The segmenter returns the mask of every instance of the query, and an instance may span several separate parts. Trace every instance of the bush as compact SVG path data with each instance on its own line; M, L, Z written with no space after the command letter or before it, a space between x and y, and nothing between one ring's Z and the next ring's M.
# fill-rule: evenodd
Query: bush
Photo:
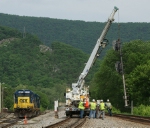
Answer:
M117 109L114 107L112 107L112 113L116 113L117 114L121 113L119 109Z
M141 104L140 106L136 107L133 108L133 114L135 115L146 116L150 116L150 106L148 105L149 106L145 106Z

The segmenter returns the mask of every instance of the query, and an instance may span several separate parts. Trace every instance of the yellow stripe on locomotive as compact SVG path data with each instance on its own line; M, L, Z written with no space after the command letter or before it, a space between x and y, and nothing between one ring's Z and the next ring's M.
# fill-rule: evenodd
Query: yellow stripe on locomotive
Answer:
M30 98L28 97L18 97L18 104L15 103L14 106L14 108L34 108L34 104L32 103L30 103Z

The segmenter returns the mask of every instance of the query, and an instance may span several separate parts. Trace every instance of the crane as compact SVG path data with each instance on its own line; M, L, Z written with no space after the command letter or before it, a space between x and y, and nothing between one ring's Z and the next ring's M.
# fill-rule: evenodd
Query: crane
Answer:
M108 19L108 20L100 36L97 41L95 46L86 64L76 83L72 83L72 90L68 89L66 89L66 94L65 92L66 100L66 116L72 116L74 114L79 114L78 105L78 104L80 100L80 99L87 98L89 99L89 87L85 87L84 85L85 81L85 78L89 72L89 71L96 59L99 55L99 50L101 47L105 47L107 43L107 39L106 41L105 37L111 25L114 20L114 16L118 9L117 7L114 7L113 11ZM89 112L89 110L87 107L86 111Z

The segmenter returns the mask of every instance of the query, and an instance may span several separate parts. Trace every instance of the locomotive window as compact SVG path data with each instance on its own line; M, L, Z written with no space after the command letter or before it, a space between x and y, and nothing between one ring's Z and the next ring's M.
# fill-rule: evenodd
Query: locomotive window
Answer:
M18 93L17 96L20 97L25 97L28 96L26 97L30 96L30 93Z
M30 91L25 91L25 93L30 93Z

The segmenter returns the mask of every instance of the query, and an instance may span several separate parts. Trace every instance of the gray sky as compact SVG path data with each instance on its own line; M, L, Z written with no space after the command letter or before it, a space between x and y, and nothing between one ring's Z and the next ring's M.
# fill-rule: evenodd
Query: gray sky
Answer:
M150 22L150 14L149 16L150 10L150 0L0 0L0 13L11 14L13 14L23 16L45 17L61 19L74 20L90 21L103 22L107 21L107 20L111 13L115 5L116 6L120 9L119 10L115 16L115 22Z

